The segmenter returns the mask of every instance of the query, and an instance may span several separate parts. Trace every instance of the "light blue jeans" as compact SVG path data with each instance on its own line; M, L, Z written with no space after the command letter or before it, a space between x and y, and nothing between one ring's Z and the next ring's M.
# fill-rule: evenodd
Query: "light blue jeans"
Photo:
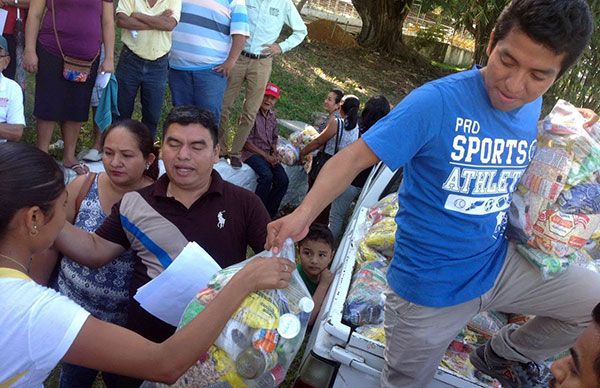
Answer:
M349 215L350 208L352 203L359 195L362 189L354 186L350 185L342 194L335 199L331 206L331 209L329 217L329 227L336 241L339 241L343 233L343 228L346 220Z

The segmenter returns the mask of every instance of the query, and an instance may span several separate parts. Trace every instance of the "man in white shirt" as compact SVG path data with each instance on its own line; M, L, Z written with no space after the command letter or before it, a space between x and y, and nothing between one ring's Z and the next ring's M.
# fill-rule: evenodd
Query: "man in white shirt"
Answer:
M23 93L19 85L14 81L4 76L0 73L0 143L8 141L18 141L21 139L25 125L23 101ZM8 49L8 43L4 37L0 35L0 72L8 67L11 59Z
M243 110L239 120L229 154L230 158L230 165L235 168L241 168L241 152L249 135L262 102L265 89L271 73L273 56L289 51L301 43L307 35L307 29L292 0L246 0L250 38L246 40L244 48L230 74L222 103L219 136L219 140L222 155L227 153L226 140L229 136L228 119L230 109L240 93L242 86L246 81L246 89ZM280 43L275 43L284 25L290 26L293 33Z

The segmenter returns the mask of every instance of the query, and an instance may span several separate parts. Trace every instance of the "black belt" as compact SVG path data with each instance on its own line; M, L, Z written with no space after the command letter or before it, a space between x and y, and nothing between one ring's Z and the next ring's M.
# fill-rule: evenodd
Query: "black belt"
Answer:
M253 54L246 51L242 51L241 54L242 55L249 58L254 59L262 59L267 58L271 56L270 54Z

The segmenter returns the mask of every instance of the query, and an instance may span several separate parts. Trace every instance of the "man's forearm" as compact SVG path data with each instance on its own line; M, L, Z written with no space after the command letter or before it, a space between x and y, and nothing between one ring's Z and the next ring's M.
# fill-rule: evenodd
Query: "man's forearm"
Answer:
M116 22L117 26L124 29L133 30L148 30L153 29L151 26L134 17L128 16L122 13L117 13L116 18Z
M246 36L238 34L234 34L233 36L232 34L232 45L228 56L227 61L231 61L235 62L238 58L245 45L247 38Z
M156 15L158 16L152 16L140 13L132 13L130 16L144 23L150 27L149 29L159 30L164 31L172 31L175 27L177 23L176 19L170 16Z
M24 125L20 124L10 124L2 123L0 126L0 139L4 139L17 142L21 139L23 133Z
M254 154L256 154L263 157L266 157L267 155L265 152L252 143L248 142L246 142L244 146L245 149Z

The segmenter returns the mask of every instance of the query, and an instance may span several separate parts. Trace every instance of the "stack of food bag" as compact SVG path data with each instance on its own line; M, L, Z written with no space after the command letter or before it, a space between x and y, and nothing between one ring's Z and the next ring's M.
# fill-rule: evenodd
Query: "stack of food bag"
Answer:
M385 300L384 292L387 288L386 275L390 260L393 255L396 227L394 216L398 209L397 194L393 193L381 200L369 209L367 225L362 225L365 230L364 236L358 243L356 265L349 292L344 309L343 319L354 326L377 325L382 323ZM375 326L368 330L364 329L366 334L379 338L383 338L383 333L380 327Z
M247 297L226 325L217 339L205 355L184 374L173 386L177 387L210 387L215 388L276 387L282 382L293 359L301 346L314 303L298 272L294 270L289 286L285 289L254 292ZM243 262L219 271L189 305L184 313L179 328L183 327L202 311L235 274L250 261L259 256L270 256L269 252L264 252ZM282 256L289 258L294 266L294 243L288 239L282 251Z
M518 191L514 194L509 215L510 227L507 235L518 243L517 250L540 269L545 278L556 276L572 264L592 267L591 257L585 248L600 224L600 150L599 136L600 129L596 126L589 130L584 128L585 119L574 106L560 99L550 114L544 119L539 128L538 149L521 180Z

